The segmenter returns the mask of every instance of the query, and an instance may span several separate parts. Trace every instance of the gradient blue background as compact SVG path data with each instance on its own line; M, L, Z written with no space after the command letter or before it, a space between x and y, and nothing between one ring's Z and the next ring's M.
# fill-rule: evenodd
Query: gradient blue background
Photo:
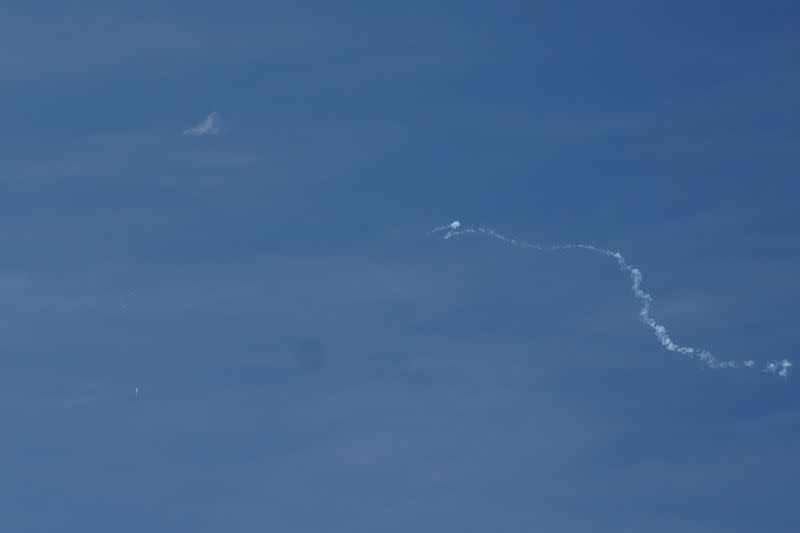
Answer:
M5 2L0 9L0 250L0 410L0 530L11 532L601 532L797 532L800 399L795 378L786 380L753 371L713 371L664 349L639 321L628 279L604 258L584 254L536 255L478 237L440 241L424 233L455 218L537 243L586 242L622 251L644 274L657 317L679 343L712 349L722 359L795 358L799 340L795 309L800 290L798 19L796 2L475 2L283 2L79 2ZM215 110L224 118L225 132L213 138L180 135Z

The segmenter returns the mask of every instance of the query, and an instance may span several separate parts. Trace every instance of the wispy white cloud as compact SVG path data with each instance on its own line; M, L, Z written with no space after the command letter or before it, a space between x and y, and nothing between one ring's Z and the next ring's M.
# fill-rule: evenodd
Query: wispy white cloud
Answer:
M211 112L202 122L195 126L184 130L183 134L186 135L198 136L209 135L217 135L220 131L220 118L218 112Z

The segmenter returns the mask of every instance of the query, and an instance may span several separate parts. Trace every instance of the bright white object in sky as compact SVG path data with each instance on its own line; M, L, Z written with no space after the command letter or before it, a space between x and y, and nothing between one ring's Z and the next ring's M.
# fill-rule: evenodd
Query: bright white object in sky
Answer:
M219 122L220 120L219 113L215 112L211 112L203 121L196 126L184 130L183 134L186 135L194 136L217 135L220 131Z
M430 235L442 231L447 231L445 237L446 240L452 232L456 231L460 228L461 224L459 220L455 220L450 223L444 226L440 226L435 228L431 231L426 234Z
M460 229L461 225L460 221L453 221L451 224L433 229L430 233L445 231L443 238L446 240L452 237L469 234L483 234L494 238L504 243L518 248L529 249L542 252L551 252L575 249L585 250L614 259L621 271L630 275L634 297L641 302L639 314L640 320L652 330L660 343L667 351L679 353L703 361L708 367L716 369L727 368L755 368L756 362L748 359L743 362L718 360L709 350L686 346L682 346L673 341L667 332L666 327L658 323L650 314L650 306L653 300L651 295L642 289L643 276L640 270L630 265L620 253L586 244L560 244L547 246L519 241L505 236L490 228L470 228ZM792 363L786 359L774 361L767 361L762 368L763 372L778 375L785 378L789 375Z

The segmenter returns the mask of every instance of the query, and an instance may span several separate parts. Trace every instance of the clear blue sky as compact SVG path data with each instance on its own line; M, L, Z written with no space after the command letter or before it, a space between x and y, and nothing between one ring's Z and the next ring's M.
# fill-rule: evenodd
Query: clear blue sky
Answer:
M643 272L655 315L677 340L731 359L796 358L800 336L796 324L800 258L800 112L796 2L473 1L285 2L79 2L6 2L0 9L0 245L1 455L0 530L12 532L508 532L721 533L798 531L800 400L796 381L752 371L715 371L663 349L638 319L629 280L604 258L584 254L536 255L478 237L440 241L424 233L455 218L540 243L584 242L621 251ZM219 135L183 136L214 110L223 118Z

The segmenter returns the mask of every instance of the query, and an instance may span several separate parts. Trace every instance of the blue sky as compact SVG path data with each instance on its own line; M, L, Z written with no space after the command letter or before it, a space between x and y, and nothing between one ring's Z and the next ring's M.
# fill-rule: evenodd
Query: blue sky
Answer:
M454 219L536 243L583 242L620 251L643 272L655 316L679 343L707 348L725 360L795 358L800 337L795 326L800 250L797 36L798 8L792 2L535 2L229 2L143 2L116 5L88 1L78 8L53 2L6 3L0 10L0 95L4 104L0 162L0 314L3 473L0 524L3 531L384 532L404 531L701 532L797 531L800 400L795 381L752 371L715 371L663 349L638 319L629 279L605 258L580 253L536 254L482 238L439 240L425 233ZM183 136L212 111L222 118L219 135Z

